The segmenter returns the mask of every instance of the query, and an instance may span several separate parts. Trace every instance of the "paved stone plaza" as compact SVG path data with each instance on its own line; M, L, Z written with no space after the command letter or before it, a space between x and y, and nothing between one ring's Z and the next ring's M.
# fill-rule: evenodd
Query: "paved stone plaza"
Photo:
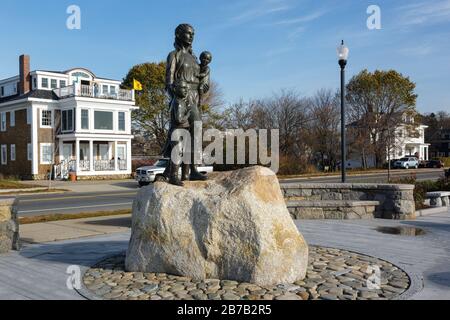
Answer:
M450 236L450 212L419 218L415 221L366 220L348 221L297 221L297 226L311 246L319 246L331 248L337 248L375 257L388 261L406 272L410 279L409 287L398 299L450 299ZM67 268L72 265L79 265L84 272L106 258L122 254L127 248L130 236L129 231L115 234L66 241L26 246L20 253L12 252L0 258L0 299L86 299L76 291L67 289L66 283L68 278ZM379 226L392 227L399 226L416 226L425 230L427 234L416 237L383 234L376 230Z

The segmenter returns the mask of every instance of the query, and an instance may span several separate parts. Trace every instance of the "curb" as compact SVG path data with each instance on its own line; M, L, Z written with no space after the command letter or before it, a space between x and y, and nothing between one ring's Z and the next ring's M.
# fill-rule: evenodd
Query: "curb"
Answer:
M54 191L42 192L49 189L47 188L31 188L29 189L8 189L0 190L0 196L19 195L29 195L38 194L42 195L51 194L63 194L71 191L68 190L64 191Z
M436 214L444 213L448 212L449 208L450 207L439 207L435 208L432 208L420 210L416 211L416 216L419 217L424 217Z

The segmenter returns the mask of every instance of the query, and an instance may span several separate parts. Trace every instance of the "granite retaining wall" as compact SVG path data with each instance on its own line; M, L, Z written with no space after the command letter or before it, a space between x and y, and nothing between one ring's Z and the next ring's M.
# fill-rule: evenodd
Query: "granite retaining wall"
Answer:
M8 198L6 199L0 199L0 254L6 253L12 250L20 250L19 230L19 226L17 214L17 205L18 201L14 198Z
M339 201L378 201L379 203L375 210L375 218L392 219L411 220L415 219L414 185L372 184L340 184L318 183L286 183L281 185L284 196L288 202L294 200L299 201L303 200L308 201L328 201L332 200Z

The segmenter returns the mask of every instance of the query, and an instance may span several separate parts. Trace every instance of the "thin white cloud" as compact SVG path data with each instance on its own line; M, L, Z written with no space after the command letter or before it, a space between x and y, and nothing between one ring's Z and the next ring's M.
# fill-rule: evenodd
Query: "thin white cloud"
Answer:
M403 48L399 50L399 53L406 56L425 56L429 55L434 52L434 48L431 45L425 44L417 46Z
M262 7L250 10L242 13L236 16L231 18L231 21L235 22L239 22L252 20L261 17L272 14L274 13L288 10L291 7L284 5L276 7L270 8L268 8Z
M323 16L326 12L325 10L320 10L322 11L317 11L304 16L293 18L281 20L273 23L272 25L290 25L304 23L313 21Z
M408 26L429 24L433 24L445 22L450 22L450 0L436 0L434 1L429 1L406 5L398 8L401 13L400 25Z
M265 52L264 56L267 58L272 58L281 55L285 54L293 50L293 47L281 47L283 48L279 48L268 50L270 51Z
M288 35L288 39L289 41L293 41L297 39L301 34L303 34L306 29L305 27L301 26L300 26L291 31Z
M253 20L273 14L289 10L291 7L286 0L261 0L255 3L251 3L247 7L246 5L247 9L234 16L230 20L230 24L237 24Z

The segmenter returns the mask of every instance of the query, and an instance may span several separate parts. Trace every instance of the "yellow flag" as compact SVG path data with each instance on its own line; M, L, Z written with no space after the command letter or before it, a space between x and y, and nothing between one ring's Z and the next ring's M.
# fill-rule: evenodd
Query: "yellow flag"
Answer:
M142 84L138 81L134 79L133 80L133 86L134 90L138 91L142 91L143 89Z

